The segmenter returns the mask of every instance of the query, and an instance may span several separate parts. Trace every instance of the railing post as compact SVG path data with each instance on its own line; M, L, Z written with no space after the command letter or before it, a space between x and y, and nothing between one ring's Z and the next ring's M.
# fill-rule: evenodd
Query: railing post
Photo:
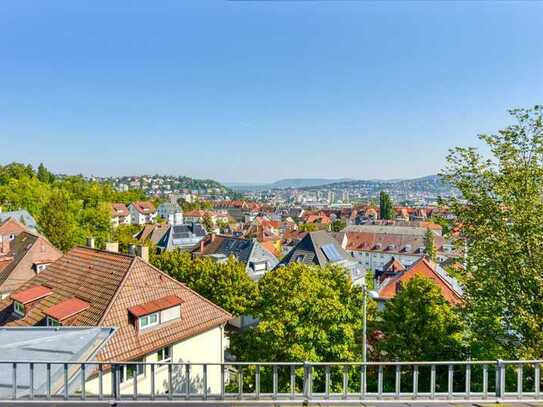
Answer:
M504 386L505 388L505 377L504 366L503 362L500 358L496 363L496 398L498 399L502 399L504 395L505 391Z

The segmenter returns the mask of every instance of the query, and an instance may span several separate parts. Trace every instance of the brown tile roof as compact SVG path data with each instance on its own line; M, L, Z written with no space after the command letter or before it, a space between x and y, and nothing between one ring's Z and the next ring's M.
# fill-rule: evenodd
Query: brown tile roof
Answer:
M176 295L169 295L146 303L128 308L129 312L136 317L140 317L182 304L184 301Z
M91 306L65 321L63 325L82 326L118 326L117 333L96 358L103 360L132 360L160 348L185 339L226 323L232 316L221 308L139 258L134 256L77 246L23 286L22 290L38 285L46 285L53 290L52 294L31 304L26 311L25 318L17 318L12 312L12 302L9 298L0 302L0 324L14 326L42 325L48 309L70 298L77 297ZM158 300L167 296L177 296L185 302L181 305L181 318L138 332L128 310L132 307Z
M131 204L136 208L136 210L142 214L148 214L153 213L156 211L154 206L151 202L147 201L136 201Z
M384 233L360 231L346 232L347 238L347 244L344 250L355 251L367 251L386 252L404 254L417 254L420 249L425 247L424 235L417 235L394 233ZM443 246L446 242L442 236L434 235L434 241L438 252L443 252Z
M46 315L55 319L58 321L63 321L68 318L73 316L89 308L91 306L86 302L75 297L63 301L53 306L45 311L45 315Z
M52 290L47 287L38 285L16 293L11 295L11 299L12 299L21 303L24 304L37 300L52 294Z
M378 289L379 298L384 299L391 299L396 295L399 284L406 282L417 276L422 276L430 279L439 286L445 299L452 304L457 304L461 302L461 298L460 294L457 290L449 281L436 271L436 265L432 262L423 257L422 257L410 266L408 269L401 272L390 278L384 280L382 284Z
M112 206L112 216L121 216L123 217L128 216L129 212L127 207L125 204L121 203L114 203L110 206Z

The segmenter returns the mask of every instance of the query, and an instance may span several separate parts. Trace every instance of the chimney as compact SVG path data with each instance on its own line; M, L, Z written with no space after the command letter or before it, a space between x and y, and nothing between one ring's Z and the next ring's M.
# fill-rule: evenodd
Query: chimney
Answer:
M119 253L119 243L117 242L106 242L105 250L111 252Z
M87 247L92 248L96 247L95 246L95 239L92 237L88 238L87 239Z
M211 242L213 242L214 241L216 236L215 233L212 233L211 236Z
M200 242L200 253L203 254L205 245L205 239L202 239Z
M146 246L141 245L137 245L136 248L136 255L142 258L145 262L149 262L149 248Z

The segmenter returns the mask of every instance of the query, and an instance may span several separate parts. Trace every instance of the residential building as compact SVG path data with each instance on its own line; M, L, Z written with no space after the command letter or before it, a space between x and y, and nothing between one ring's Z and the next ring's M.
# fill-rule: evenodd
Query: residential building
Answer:
M401 290L402 285L416 276L419 276L431 279L441 290L444 298L450 303L454 305L459 304L462 300L463 290L457 280L452 277L440 266L424 257L421 257L407 268L403 267L397 267L397 261L396 259L388 265L387 271L381 275L376 284L376 289L381 309L387 300L394 298L397 293ZM394 269L390 268L394 265Z
M156 210L154 206L151 202L145 201L137 201L131 203L128 208L129 209L130 217L131 224L135 225L139 225L155 223L157 214Z
M3 239L0 242L0 299L6 298L10 293L18 288L26 282L45 270L48 266L62 256L62 252L57 249L46 239L43 236L24 231L11 240Z
M0 206L0 224L1 224L8 219L13 219L19 223L25 226L25 228L32 232L37 232L38 227L36 221L28 211L24 209L20 209L15 211L2 211L2 208Z
M166 202L160 204L157 209L157 213L162 219L166 220L168 224L175 225L184 224L183 212L181 208L177 203L170 202Z
M425 255L425 236L427 228L423 227L366 224L366 225L350 225L342 232L335 234L336 239L341 243L342 248L350 253L368 270L374 271L381 270L393 257L403 264L407 266L412 264ZM434 243L437 253L437 261L440 263L457 256L451 243L444 238L439 231L432 230L434 234Z
M203 223L205 217L208 217L213 225L215 225L217 220L215 214L211 211L204 210L200 209L196 209L198 210L187 211L184 216L185 217L185 221L187 224L194 223Z
M193 224L171 225L161 238L157 243L158 248L163 251L179 250L184 251L189 251L200 244L207 234L205 229L202 224L192 223Z
M254 280L258 280L267 272L273 269L278 264L278 259L260 243L255 239L245 239L228 236L212 234L200 242L200 247L192 251L194 257L203 256L207 256L212 258L217 261L225 261L229 256L233 256L245 265L247 274Z
M0 303L0 324L7 326L77 326L116 327L117 333L96 355L97 361L191 362L223 363L224 345L223 327L231 318L230 314L137 256L99 250L86 247L76 247L52 264L47 269L30 280ZM119 374L121 394L133 391L135 379L140 393L150 393L152 380L157 394L165 394L168 390L168 368L157 365L152 379L150 366L139 368L124 364ZM181 366L174 366L171 373L176 392L182 392L189 385L193 391L202 391L202 369L191 370L190 382ZM212 392L220 391L220 368L212 365L208 367L207 387ZM88 372L86 387L87 391L96 394L98 390L98 377L96 372ZM111 372L105 371L103 377L104 392L111 392Z
M10 217L0 222L0 246L4 240L7 242L14 240L16 236L28 229L22 224L14 218Z
M355 259L341 247L337 240L325 231L316 231L314 232L307 232L304 236L284 258L280 261L276 267L280 267L294 263L303 263L309 265L313 265L324 266L328 264L338 265L346 269L355 283L362 283L365 275L365 271Z
M110 206L112 206L111 220L113 227L117 227L120 225L126 225L131 224L131 218L130 213L128 208L125 204L121 203L114 203Z

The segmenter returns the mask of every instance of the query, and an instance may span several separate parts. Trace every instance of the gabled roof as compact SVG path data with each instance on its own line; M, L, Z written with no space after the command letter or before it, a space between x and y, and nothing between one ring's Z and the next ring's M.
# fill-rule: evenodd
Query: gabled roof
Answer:
M170 250L180 246L195 245L199 243L207 234L205 229L200 223L191 223L193 224L170 225L169 226L167 231L156 245L163 249Z
M463 294L463 290L459 283L454 278L450 276L438 265L422 257L407 269L391 277L385 279L377 288L379 298L385 300L393 298L396 294L399 284L406 282L417 276L429 278L440 287L444 298L452 304L458 304L461 300Z
M63 255L60 251L53 247L51 243L42 236L25 231L19 234L14 240L10 242L10 250L7 257L11 259L8 263L0 260L0 286L4 283L19 265L19 264L23 264L23 258L25 260L35 245L42 245L47 246L51 253L47 254L47 258L40 252L32 254L33 259L30 266L34 263L39 263L43 264L47 260L54 261Z
M262 246L262 244L254 239L247 239L221 235L216 235L216 236L208 238L204 245L203 252L199 252L200 248L193 249L193 252L202 255L213 255L220 254L226 257L233 256L246 265L250 262L255 262L257 263L265 261L269 263L269 267L272 268L278 263L278 259L270 252Z
M150 214L155 212L156 210L154 206L151 202L147 201L136 201L129 204L131 205L140 213L144 215Z
M14 218L10 217L2 221L0 219L0 236L10 235L12 234L17 235L26 230L27 228L22 224Z
M0 212L0 223L4 222L7 219L12 218L22 224L27 228L34 232L38 231L37 230L37 224L35 220L32 216L28 211L24 209L20 209L20 210L4 212Z
M20 318L12 313L12 299L0 300L0 324L12 326L24 326L43 325L47 311L56 305L76 296L90 306L65 320L62 324L73 326L118 326L118 332L112 340L103 350L99 356L103 360L130 360L221 325L231 318L230 314L138 257L83 247L76 247L31 280L24 284L17 292L39 285L50 287L53 293L32 303L24 317ZM156 327L144 333L138 333L134 323L129 319L129 308L156 300L173 294L183 300L181 318Z
M112 216L120 216L124 217L129 215L129 211L126 205L122 203L113 203L111 204L112 208Z
M330 234L325 231L317 231L313 232L308 232L298 244L279 262L278 266L285 265L295 262L302 262L308 264L315 264L321 266L323 266L329 263L336 263L342 261L353 261L353 259ZM339 255L339 260L329 260L326 254L327 247L331 247L333 251Z

